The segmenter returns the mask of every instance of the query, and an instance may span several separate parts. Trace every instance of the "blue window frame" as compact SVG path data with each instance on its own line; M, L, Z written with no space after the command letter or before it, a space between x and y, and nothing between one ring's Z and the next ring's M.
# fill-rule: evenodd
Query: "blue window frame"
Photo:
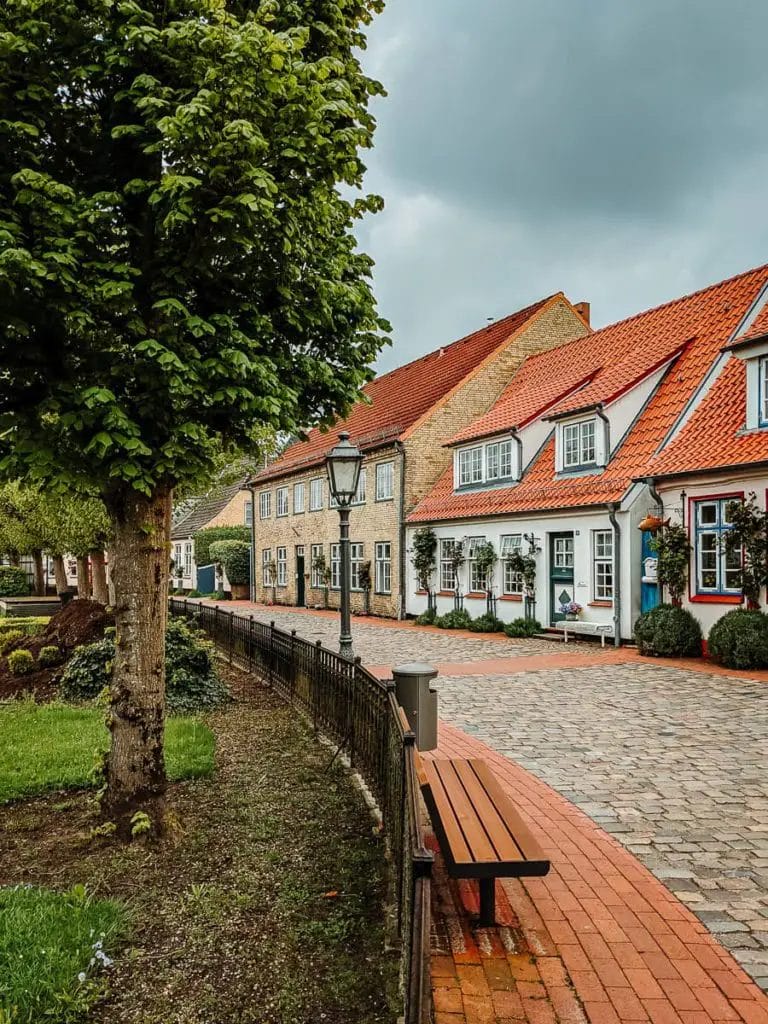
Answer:
M696 594L704 595L741 595L741 574L742 558L740 550L727 551L725 540L726 534L732 527L731 510L742 501L739 497L697 499L693 504L695 529Z
M768 427L768 357L762 357L759 362L758 414L758 422L761 427Z

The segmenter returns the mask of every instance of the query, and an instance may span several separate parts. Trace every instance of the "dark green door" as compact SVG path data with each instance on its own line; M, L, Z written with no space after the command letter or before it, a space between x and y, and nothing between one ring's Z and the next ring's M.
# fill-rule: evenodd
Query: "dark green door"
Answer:
M550 619L552 623L564 620L565 615L559 611L560 606L575 599L574 582L574 532L550 533Z
M297 546L296 551L296 603L298 607L305 607L306 603L305 570L304 546Z

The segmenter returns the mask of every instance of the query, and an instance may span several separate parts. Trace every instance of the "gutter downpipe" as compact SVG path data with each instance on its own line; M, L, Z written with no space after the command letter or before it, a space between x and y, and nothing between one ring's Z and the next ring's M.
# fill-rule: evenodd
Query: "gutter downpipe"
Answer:
M607 466L611 456L610 422L604 411L602 403L596 406L595 412L599 419L601 419L604 425L604 440L605 438L604 464Z
M647 477L645 481L652 499L658 507L662 520L663 518L663 501L655 486L655 477ZM657 581L656 586L659 604L663 602L663 588Z
M521 479L523 470L523 443L518 433L517 428L511 428L510 435L513 441L517 444L518 450L518 463L516 479L519 481Z
M619 503L610 503L608 507L609 520L612 526L614 535L614 571L616 584L615 589L613 622L614 620L614 646L618 649L621 645L620 633L622 604L621 599L621 528L617 518L616 513L620 507Z
M256 507L255 494L255 487L250 483L248 489L251 496L251 572L250 591L252 603L256 603L256 521L255 511Z
M405 507L406 454L405 447L401 441L397 440L394 445L400 454L400 484L399 507L399 589L397 618L402 621L406 618L406 540Z

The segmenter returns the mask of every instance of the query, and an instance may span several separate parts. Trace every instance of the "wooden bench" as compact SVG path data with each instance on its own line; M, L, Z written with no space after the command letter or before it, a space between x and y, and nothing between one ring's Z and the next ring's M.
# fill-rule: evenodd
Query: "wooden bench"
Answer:
M450 877L478 879L480 899L480 925L487 928L495 923L495 879L501 877L544 876L551 868L540 847L485 760L457 758L432 760L421 759L417 753L417 773L427 807Z
M564 642L568 643L568 634L596 635L600 636L601 642L601 646L605 648L605 638L614 636L614 628L613 624L608 624L589 622L577 621L566 621L555 622L553 628L564 633Z

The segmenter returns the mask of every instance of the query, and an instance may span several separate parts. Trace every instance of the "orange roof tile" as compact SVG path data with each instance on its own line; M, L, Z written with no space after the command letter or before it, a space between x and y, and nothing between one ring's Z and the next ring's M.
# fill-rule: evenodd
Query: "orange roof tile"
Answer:
M680 353L604 471L580 477L558 476L555 471L554 441L551 437L520 482L512 487L454 493L451 469L408 517L414 523L589 506L621 500L634 478L654 472L650 464L655 453L688 404L722 348L736 330L768 278L766 265L603 329L553 353L558 357L549 371L569 383L573 381L571 364L581 347L588 350L583 362L588 365L590 351L597 366L599 349L610 355L621 353L619 363L606 364L605 378L609 390L629 378L633 352L636 356L635 369ZM497 408L510 401L512 384L497 403ZM520 376L531 372L528 364L545 358L537 355L521 369ZM479 422L489 421L490 413ZM567 402L576 402L576 394Z
M762 339L768 336L768 301L765 301L753 321L742 334L741 334L732 342L732 346L739 346L748 342Z
M339 421L332 431L314 428L306 438L291 445L280 458L256 475L255 482L263 482L320 464L335 443L338 431L347 429L352 440L364 450L370 450L401 437L411 426L447 395L486 359L506 343L548 304L563 297L562 293L557 293L436 351L374 379L362 389L367 402L356 402L347 418Z

